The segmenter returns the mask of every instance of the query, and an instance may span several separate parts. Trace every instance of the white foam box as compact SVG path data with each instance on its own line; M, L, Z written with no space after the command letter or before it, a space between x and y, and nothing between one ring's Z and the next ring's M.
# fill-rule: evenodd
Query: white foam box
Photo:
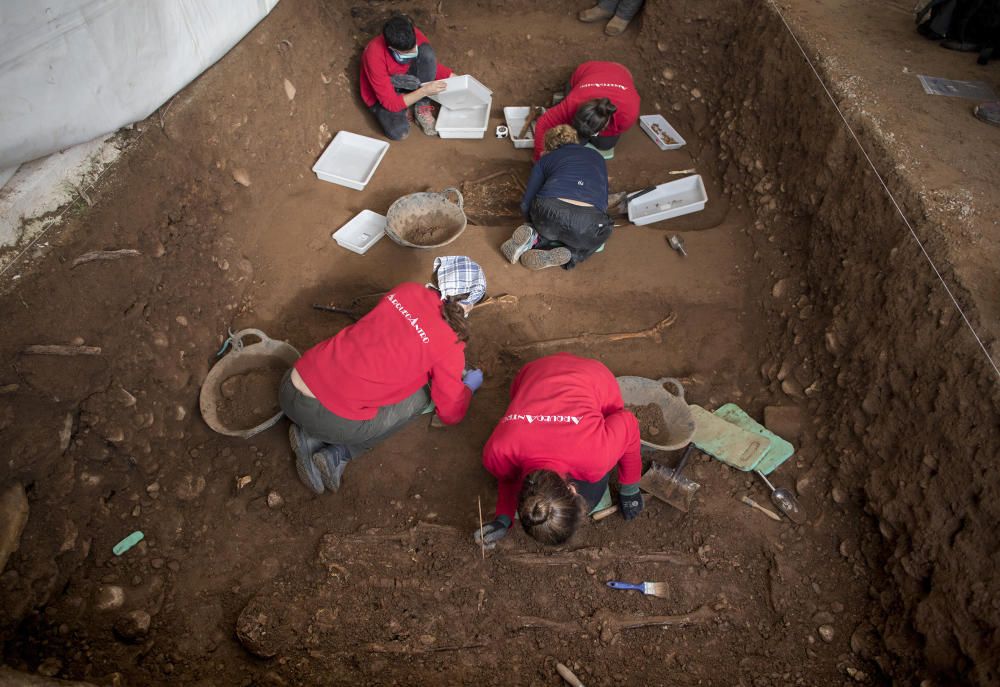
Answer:
M531 107L513 106L503 107L503 112L506 124L510 133L510 138L515 148L519 149L530 148L534 148L534 139L535 123L533 122L526 137L522 139L514 138L519 134L531 112Z
M438 113L436 127L439 137L443 139L483 139L488 126L492 101L490 97L486 103L474 107L459 109L453 109L442 107Z
M332 234L332 238L341 246L356 253L363 255L385 235L387 219L382 215L366 209L361 212Z
M372 177L389 147L388 142L341 130L334 138L312 168L319 179L357 190L363 190Z
M475 108L492 102L492 91L470 75L462 75L460 76L453 76L443 80L446 85L446 90L429 97L441 104L443 108L459 110Z
M639 119L640 127L658 146L662 151L678 149L686 145L686 141L680 135L669 123L663 116L657 114L655 115L642 115ZM664 141L661 137L660 133L653 129L654 124L664 133L676 142L671 144Z
M707 202L707 194L701 175L693 175L678 180L659 185L654 190L639 197L628 204L629 221L636 225L642 226L703 210Z

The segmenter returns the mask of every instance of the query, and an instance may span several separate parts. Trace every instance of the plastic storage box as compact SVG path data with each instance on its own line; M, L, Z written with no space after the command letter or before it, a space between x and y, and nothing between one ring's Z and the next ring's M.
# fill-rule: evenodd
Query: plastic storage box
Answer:
M492 99L492 91L470 75L454 76L443 80L446 85L446 90L429 97L441 104L443 108L454 110L473 108L489 103Z
M341 246L358 254L364 254L386 234L386 217L370 210L365 209L332 234L332 238Z
M656 115L644 115L640 116L640 127L658 146L662 150L671 150L678 149L686 145L686 142L674 128L669 123L665 118L658 114ZM674 143L668 143L663 137L668 137L676 142Z
M372 177L389 147L388 142L341 130L334 138L312 168L319 179L357 190L363 190Z
M639 197L635 201L628 204L629 221L640 226L696 212L703 210L707 201L707 194L701 175L693 175L678 180L659 185L654 190Z
M471 108L453 109L442 107L438 114L436 128L441 139L479 139L484 138L488 125L490 115L491 99L486 103Z
M519 149L530 148L534 148L534 137L535 123L533 122L525 138L521 139L516 138L530 114L532 108L520 106L511 106L502 108L506 124L510 132L510 138L515 148Z

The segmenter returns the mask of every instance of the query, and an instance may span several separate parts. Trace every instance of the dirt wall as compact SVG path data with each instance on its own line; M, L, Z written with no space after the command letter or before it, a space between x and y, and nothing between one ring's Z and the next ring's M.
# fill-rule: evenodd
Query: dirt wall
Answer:
M897 679L909 683L918 676L953 685L957 679L984 686L1000 681L1000 658L995 650L1000 618L996 577L999 467L996 462L1000 416L995 375L775 11L767 2L755 1L724 12L710 3L651 8L643 26L641 50L653 60L666 41L684 42L686 63L665 72L660 97L665 103L696 86L706 105L680 109L676 116L709 140L705 127L721 133L720 150L701 151L700 164L718 164L734 197L749 197L759 219L750 230L762 255L774 258L774 288L761 298L765 311L773 313L774 338L760 350L762 380L773 390L806 400L816 422L814 433L829 447L826 456L837 476L832 497L861 499L872 516L856 558L886 575L873 574L869 594L882 613L856 629L851 648L861 648L865 637L877 632L887 652L872 657ZM928 210L902 180L890 173L887 182L940 267L950 263L943 239L949 229L924 220ZM863 109L820 65L820 70L881 172L895 170L894 156L866 124ZM949 268L941 270L963 305L972 300Z

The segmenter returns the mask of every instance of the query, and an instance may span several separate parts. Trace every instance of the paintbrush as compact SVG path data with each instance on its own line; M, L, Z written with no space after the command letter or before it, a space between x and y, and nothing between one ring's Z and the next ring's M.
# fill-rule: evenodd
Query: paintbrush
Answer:
M632 590L639 591L646 595L650 595L660 598L666 598L668 594L667 583L657 582L646 582L635 584L612 580L606 583L608 587L621 590Z

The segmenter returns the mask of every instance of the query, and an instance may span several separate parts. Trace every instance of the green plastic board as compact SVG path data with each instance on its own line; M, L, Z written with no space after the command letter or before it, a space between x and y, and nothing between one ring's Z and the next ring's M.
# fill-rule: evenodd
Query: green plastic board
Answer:
M693 403L690 407L695 425L695 431L692 441L698 449L727 464L744 471L752 471L771 447L770 440L758 433L745 429L722 418Z
M735 404L729 403L717 409L714 414L723 419L746 430L764 437L769 442L769 448L754 467L750 468L768 475L780 466L794 454L794 448L791 443L773 433L757 422Z

